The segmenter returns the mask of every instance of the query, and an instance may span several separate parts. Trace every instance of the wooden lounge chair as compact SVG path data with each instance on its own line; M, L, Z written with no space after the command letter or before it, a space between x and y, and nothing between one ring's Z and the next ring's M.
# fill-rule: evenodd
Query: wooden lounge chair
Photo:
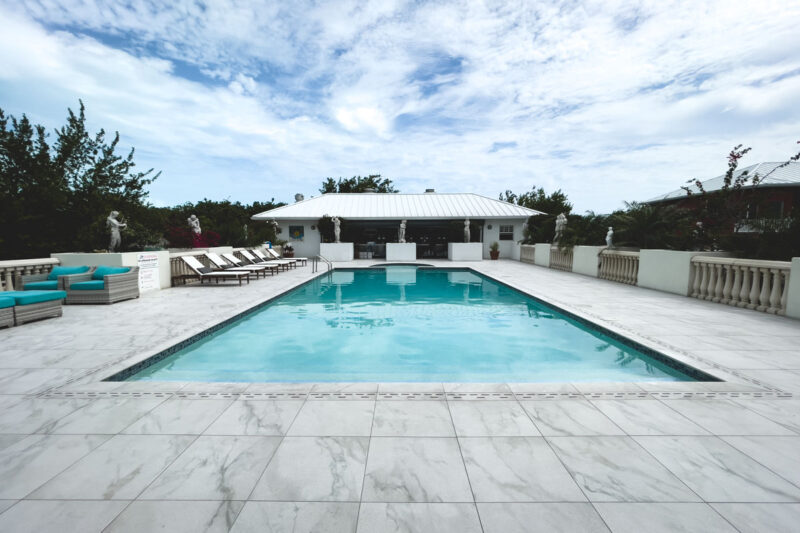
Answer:
M244 268L251 267L262 268L270 272L271 276L272 275L276 274L278 270L278 265L266 263L257 264L257 263L250 264L246 264L240 259L231 253L222 253L223 257L229 262L238 267Z
M181 258L186 264L195 274L202 284L204 280L215 280L218 284L220 280L238 280L240 286L245 279L249 284L250 276L250 272L246 271L235 271L229 270L215 271L208 267L206 267L193 256L181 256Z
M93 270L84 274L79 274L64 276L64 288L67 292L66 304L110 304L129 299L140 297L139 284L139 267L123 267L99 266Z
M209 252L204 254L207 259L221 271L240 271L252 273L258 278L259 275L266 277L266 273L267 269L257 266L237 266L228 262L217 254L213 252Z
M270 248L266 248L266 252L275 259L282 259L280 256L274 249ZM293 257L294 260L303 264L304 265L306 265L308 260L306 257Z
M264 262L280 265L282 268L287 269L291 267L296 269L297 263L294 259L275 259L270 256L270 257L265 256L260 250L254 249L250 251Z

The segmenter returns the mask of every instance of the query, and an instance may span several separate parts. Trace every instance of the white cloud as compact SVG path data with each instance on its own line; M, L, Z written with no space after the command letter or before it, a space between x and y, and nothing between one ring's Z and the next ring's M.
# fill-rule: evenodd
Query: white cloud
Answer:
M493 196L505 189L526 190L533 184L563 189L581 210L607 211L630 199L644 199L677 187L689 177L710 177L723 171L725 155L734 144L753 145L750 161L785 159L800 136L800 62L794 53L800 44L800 4L775 1L619 2L586 1L581 3L371 2L276 3L247 6L221 1L204 5L186 0L165 5L151 0L112 2L33 0L22 4L0 2L0 15L9 21L0 37L0 107L17 114L24 112L53 128L62 122L66 107L83 98L93 124L122 132L124 142L136 146L140 164L165 170L152 195L171 204L207 196L251 201L273 197L288 200L295 191L313 195L323 177L378 172L395 180L401 190L473 191Z

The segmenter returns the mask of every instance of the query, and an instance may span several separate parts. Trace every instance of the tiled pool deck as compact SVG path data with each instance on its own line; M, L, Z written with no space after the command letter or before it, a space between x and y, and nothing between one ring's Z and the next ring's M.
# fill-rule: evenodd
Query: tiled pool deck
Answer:
M723 378L722 383L558 384L221 384L154 382L108 383L100 380L312 277L310 266L242 286L188 286L153 293L111 306L66 306L63 317L0 331L0 531L265 531L354 531L517 532L799 531L800 527L800 399L800 333L800 322L509 261L483 262L466 265Z

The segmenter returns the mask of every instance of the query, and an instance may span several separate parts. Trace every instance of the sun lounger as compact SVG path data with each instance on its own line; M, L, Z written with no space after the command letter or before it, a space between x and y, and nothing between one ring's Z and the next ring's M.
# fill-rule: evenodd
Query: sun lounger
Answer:
M223 271L239 271L248 272L254 274L258 277L260 275L266 276L267 267L252 266L238 266L227 261L214 252L209 252L204 254L207 259L219 269Z
M280 256L274 249L270 248L266 248L266 252L275 259L282 259ZM307 260L309 260L305 257L293 257L294 260L303 264L303 265L307 264Z
M110 304L129 299L140 297L139 284L139 267L126 267L98 266L93 271L82 274L76 274L63 277L64 283L64 288L67 292L66 304Z
M272 275L276 274L278 270L278 265L270 264L269 263L253 264L248 265L234 255L230 253L222 253L223 257L228 261L237 267L243 268L247 268L247 267L263 269L270 272L271 276Z
M181 256L181 258L196 275L202 284L204 280L215 280L217 283L221 280L238 280L241 286L243 278L249 283L251 273L247 271L227 270L219 271L215 271L208 267L206 267L193 256Z
M296 260L290 259L273 259L275 258L265 256L260 250L254 249L250 251L263 261L266 262L281 265L284 269L288 269L290 267L296 268L297 264Z
M13 300L13 307L6 307L2 309L12 309L14 318L13 323L17 325L45 318L56 317L62 316L62 303L67 295L65 291L61 291L41 290L41 291L30 290L28 291L11 291L3 292L1 298L6 301L4 305L8 305L8 299ZM2 323L7 323L7 316ZM4 316L8 315L6 310Z

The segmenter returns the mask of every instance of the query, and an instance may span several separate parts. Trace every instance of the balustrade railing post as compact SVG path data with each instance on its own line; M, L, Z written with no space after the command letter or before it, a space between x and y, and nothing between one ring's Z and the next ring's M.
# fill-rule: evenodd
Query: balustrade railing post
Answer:
M758 267L750 267L752 275L752 283L750 292L748 298L748 303L746 307L749 309L754 309L757 307L760 294L760 287L761 279L760 271Z

